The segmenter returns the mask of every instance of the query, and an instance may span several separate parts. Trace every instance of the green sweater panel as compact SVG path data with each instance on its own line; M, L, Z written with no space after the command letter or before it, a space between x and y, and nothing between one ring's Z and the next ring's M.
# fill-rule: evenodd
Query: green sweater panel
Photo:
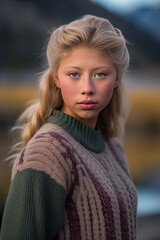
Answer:
M16 175L11 184L10 189L6 203L4 213L1 230L0 240L31 240L35 239L42 240L51 240L60 230L64 222L65 203L66 193L64 188L57 183L57 182L44 172L35 170L30 168L22 171L18 171Z
M0 240L32 240L36 239L41 240L49 240L54 238L62 228L64 221L65 207L66 193L65 189L46 173L43 171L39 171L28 167L27 169L17 172L11 183L10 188L5 206L1 229ZM86 148L94 152L99 153L104 150L105 146L100 130L96 129L94 130L66 114L58 110L54 110L50 116L45 121L59 126L71 135L76 140Z

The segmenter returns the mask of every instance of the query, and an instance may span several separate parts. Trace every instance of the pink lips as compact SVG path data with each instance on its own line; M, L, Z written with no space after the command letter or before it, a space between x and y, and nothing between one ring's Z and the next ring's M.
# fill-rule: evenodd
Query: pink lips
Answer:
M85 100L83 101L79 103L78 103L82 108L87 109L92 109L94 106L95 108L95 106L97 103L90 100Z

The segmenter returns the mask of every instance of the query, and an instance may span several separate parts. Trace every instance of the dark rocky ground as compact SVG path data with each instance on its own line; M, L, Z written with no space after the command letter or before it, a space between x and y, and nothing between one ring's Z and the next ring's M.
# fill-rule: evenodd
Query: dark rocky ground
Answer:
M137 236L137 240L160 240L160 214L156 214L158 215L147 216L139 217L138 219Z

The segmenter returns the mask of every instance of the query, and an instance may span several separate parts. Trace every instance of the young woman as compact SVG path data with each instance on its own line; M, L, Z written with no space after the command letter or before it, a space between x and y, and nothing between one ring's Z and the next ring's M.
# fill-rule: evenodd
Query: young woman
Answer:
M12 180L4 211L0 240L33 240L69 239L76 240L80 239L111 240L129 240L136 238L136 213L137 197L135 188L132 182L122 147L119 140L122 136L124 124L127 115L125 93L121 77L128 67L129 57L125 40L120 31L112 26L108 20L93 16L87 15L78 20L74 21L55 30L51 36L47 50L48 68L42 77L40 84L40 99L38 103L29 107L24 113L18 122L21 130L21 151L17 155L12 171Z

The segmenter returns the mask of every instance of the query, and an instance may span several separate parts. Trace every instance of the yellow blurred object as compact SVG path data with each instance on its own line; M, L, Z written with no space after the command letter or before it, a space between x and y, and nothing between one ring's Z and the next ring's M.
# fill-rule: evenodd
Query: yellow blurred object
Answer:
M22 107L22 105L26 103L28 101L37 98L37 91L36 87L30 86L15 86L10 85L12 86L1 86L0 89L0 108L6 108L9 110L14 108L14 109L18 108L18 109Z
M160 89L136 89L129 92L131 100L131 111L128 118L125 138L124 139L124 146L133 179L135 182L142 178L146 173L160 169L160 106ZM0 87L0 108L1 114L6 114L7 118L15 112L21 112L25 105L28 101L36 99L38 95L36 87L30 86L9 86L5 87ZM152 127L153 129L153 135L152 132Z
M130 91L131 102L132 104L131 112L129 116L129 121L135 121L137 118L140 122L140 120L145 121L146 118L151 117L155 117L160 120L160 106L159 108L160 102L160 90L159 88L157 89L146 89L134 90ZM160 121L159 122L160 124Z
M159 108L160 102L160 89L143 89L137 90L138 89L130 91L131 103L131 111L128 118L127 125L126 133L124 141L124 145L133 180L138 181L145 177L147 174L151 174L159 169L160 169L160 106Z

